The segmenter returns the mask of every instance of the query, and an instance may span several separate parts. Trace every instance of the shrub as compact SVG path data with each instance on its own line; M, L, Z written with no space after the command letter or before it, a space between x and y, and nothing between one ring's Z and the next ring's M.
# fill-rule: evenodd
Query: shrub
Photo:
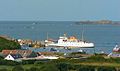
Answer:
M80 66L79 71L95 71L94 67L88 66Z
M33 64L37 66L39 65L43 65L45 63L41 61L37 61Z
M97 61L98 62L102 61L102 62L107 60L102 56L98 55L94 55L96 56L92 56L88 58L88 60L93 61Z
M23 65L30 64L35 64L33 63L37 60L23 60L22 63Z
M69 69L70 68L71 68L70 64L66 63L59 63L58 65L57 63L57 68L61 71L68 71Z
M0 69L0 71L9 71L6 69Z
M59 71L59 69L55 66L57 65L51 64L44 64L40 69L40 71Z
M11 65L12 66L19 65L21 63L9 60L0 60L0 65Z
M40 69L35 67L31 67L31 68L26 71L40 71Z
M14 71L24 71L24 68L21 66L16 66L11 70Z
M98 67L98 71L115 71L117 70L113 67Z
M19 43L11 40L5 39L7 38L0 37L0 51L4 50L5 49L11 49L9 50L16 49L20 49L20 47L21 47Z
M0 55L0 60L4 59L4 57Z

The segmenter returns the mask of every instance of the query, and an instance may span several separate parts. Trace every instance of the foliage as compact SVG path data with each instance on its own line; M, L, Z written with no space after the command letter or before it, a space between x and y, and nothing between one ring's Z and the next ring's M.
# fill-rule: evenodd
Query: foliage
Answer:
M37 61L33 63L35 64L33 65L37 66L42 65L45 63L41 61Z
M96 68L98 71L115 71L115 67L116 69L119 65L120 67L120 58L109 58L105 59L105 58L99 55L94 55L96 56L92 56L88 58L82 59L65 59L49 60L24 60L21 62L10 61L4 60L0 60L0 65L3 65L12 66L12 67L16 65L21 65L22 63L23 68L24 66L25 71L95 71ZM94 62L93 63L98 64L96 65L96 67L94 64L92 65L88 63L90 63ZM106 64L105 66L103 63L102 65L101 63L101 62ZM114 65L114 64L118 64L116 65ZM113 64L112 66L112 62ZM99 64L101 65L97 65ZM111 65L108 65L109 64ZM28 67L25 67L26 66Z
M87 61L96 62L105 62L106 60L104 57L99 55L94 55L96 56L92 56L88 58L87 57Z
M120 63L120 58L109 58L108 60L109 62Z
M40 71L40 69L36 67L31 67L31 68L26 71Z
M69 69L69 64L65 63L59 63L58 65L57 63L57 68L61 71L68 71Z
M14 71L24 71L24 68L21 66L16 66L11 70Z
M21 63L9 60L0 60L0 65L11 65L12 66L19 65Z
M94 67L90 66L80 66L79 69L79 71L94 71L96 69Z
M0 71L9 71L6 69L0 69Z
M97 68L97 71L117 71L114 69L119 67L109 66L100 66L102 65L98 66L94 66L90 65L92 66L88 65L77 64L64 62L54 63L50 62L52 63L48 62L45 62L37 61L33 64L28 64L20 66L15 66L12 70L12 71L96 71ZM8 70L11 70L11 69L10 67ZM25 69L22 68L23 66L24 68Z
M59 70L56 66L55 64L47 64L49 63L42 65L40 69L42 71L59 71Z
M23 60L22 63L24 65L31 64L35 64L33 63L37 60Z
M16 42L12 40L8 40L2 37L0 37L0 51L4 50L5 49L11 49L9 50L16 49L20 49L20 47L19 43Z
M117 70L113 67L98 67L98 71L115 71Z
M0 56L0 60L4 59L4 57L2 56Z

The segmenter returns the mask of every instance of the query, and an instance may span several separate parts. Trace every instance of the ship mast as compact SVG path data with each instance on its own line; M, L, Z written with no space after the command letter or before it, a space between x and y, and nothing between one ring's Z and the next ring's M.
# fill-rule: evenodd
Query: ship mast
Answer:
M47 41L48 39L48 31L47 33Z
M83 39L80 40L84 41L84 30L82 30L82 34L81 38Z
M84 41L84 23L82 26L81 38L82 41Z
M68 34L64 33L64 37L68 36L66 35Z

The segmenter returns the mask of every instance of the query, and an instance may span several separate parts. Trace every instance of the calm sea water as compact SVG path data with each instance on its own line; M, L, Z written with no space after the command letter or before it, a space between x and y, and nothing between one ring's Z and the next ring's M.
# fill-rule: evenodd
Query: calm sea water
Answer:
M95 50L96 52L105 51L103 52L108 53L112 52L112 50L116 44L120 44L120 25L106 24L102 25L104 24L84 24L76 25L75 22L46 22L24 21L21 22L17 21L18 22L14 21L12 22L6 21L8 22L2 21L0 23L0 35L7 35L11 37L19 39L19 38L26 39L41 40L45 40L46 38L47 32L49 38L58 39L59 36L65 34L63 33L67 33L67 36L75 36L80 39L81 39L81 34L83 30L84 32L84 40L87 40L91 42L95 43ZM85 49L87 51L92 52L94 52L88 49ZM74 49L71 51L75 51L79 49Z

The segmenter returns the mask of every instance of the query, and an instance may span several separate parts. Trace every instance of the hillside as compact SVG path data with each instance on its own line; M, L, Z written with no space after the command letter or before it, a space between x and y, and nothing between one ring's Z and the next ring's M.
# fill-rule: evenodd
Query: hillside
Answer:
M20 49L20 47L19 43L16 42L11 40L5 39L7 38L0 37L0 51L2 51L4 49L8 49L12 50L13 49Z

